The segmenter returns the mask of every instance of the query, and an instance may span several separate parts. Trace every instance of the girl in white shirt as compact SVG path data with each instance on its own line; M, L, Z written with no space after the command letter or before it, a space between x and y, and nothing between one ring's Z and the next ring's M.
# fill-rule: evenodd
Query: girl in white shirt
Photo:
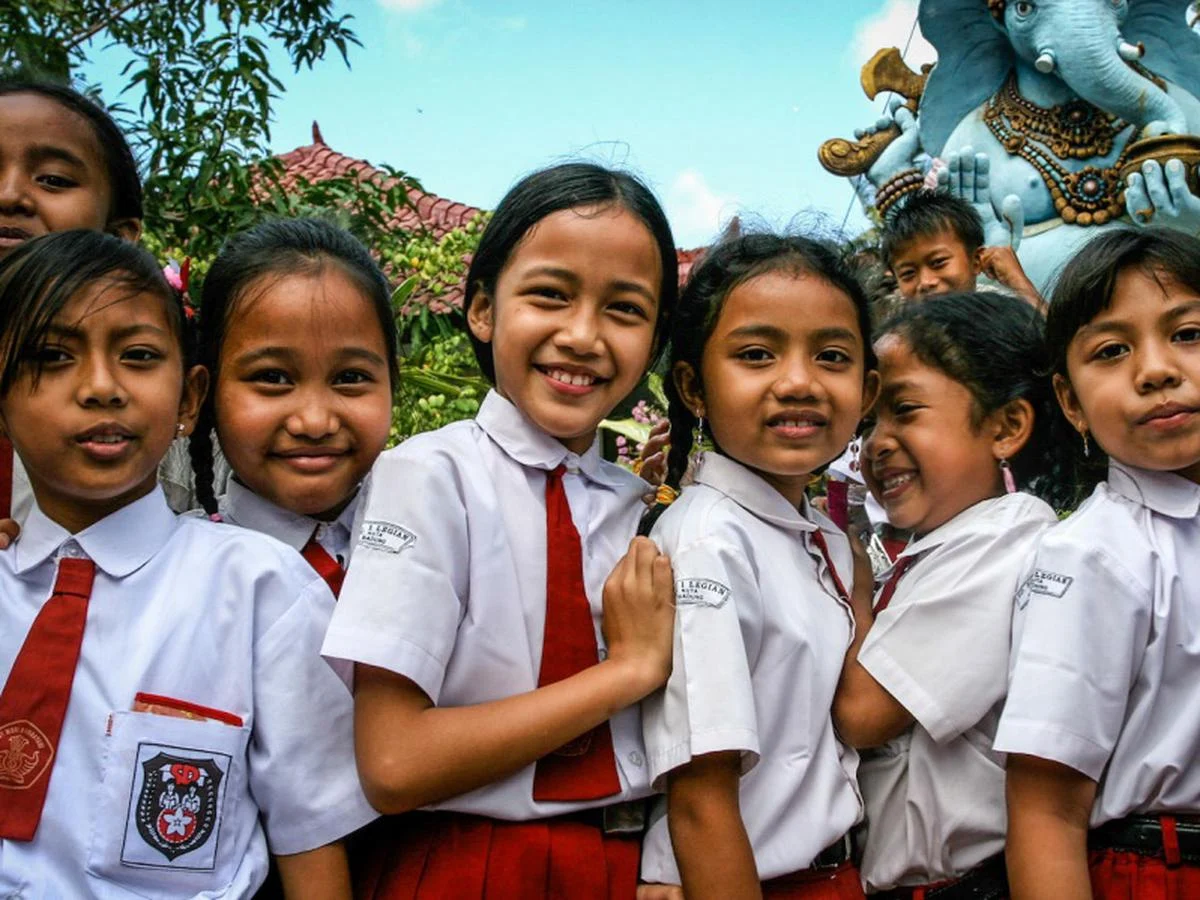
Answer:
M386 814L422 810L398 820L394 845L382 848L363 892L375 897L635 897L641 804L628 804L650 792L636 703L664 682L669 671L672 614L669 564L646 538L633 540L648 484L600 458L596 428L646 373L677 291L676 252L663 211L645 186L630 176L588 164L566 164L533 174L514 186L493 214L468 272L465 314L479 363L495 383L475 419L415 437L379 457L350 568L323 650L327 656L356 662L356 755L367 796Z
M1014 898L1181 900L1200 896L1200 683L1200 240L1170 229L1109 231L1083 248L1060 275L1047 318L1047 335L1057 396L1071 429L1063 441L1084 454L1087 476L1107 475L1077 512L1042 536L1018 591L1009 692L995 746L1008 754L1008 862Z
M868 890L888 897L999 900L1007 896L1003 855L1005 829L1003 757L990 749L1005 691L1014 595L1028 549L1039 533L1056 521L1054 510L1036 494L1054 494L1056 405L1045 373L1046 357L1039 314L1019 299L995 293L950 294L907 306L881 328L874 345L880 364L881 393L864 432L863 475L892 523L914 535L892 566L873 602L855 605L859 633L850 651L833 708L841 737L864 752L858 779L868 811L861 874Z
M152 257L129 243L94 231L68 231L32 240L0 263L0 423L28 468L36 502L20 540L0 556L0 769L0 895L122 898L251 897L266 875L268 850L277 857L288 897L349 898L350 881L340 839L375 817L358 785L352 754L352 703L345 684L317 653L334 597L296 552L265 536L171 513L157 481L157 468L171 441L193 429L207 383L206 370L185 363L186 324L181 306Z
M695 469L695 480L656 522L652 535L671 558L675 574L677 611L673 669L665 690L645 701L643 716L651 779L666 793L645 840L642 870L646 882L681 886L687 898L862 898L862 887L849 855L848 833L863 814L854 779L857 756L837 740L829 711L854 628L848 593L854 583L849 543L842 531L809 504L804 492L813 475L843 453L877 387L864 292L834 250L805 238L753 233L711 248L689 281L672 327L670 401L672 441L668 479L677 486L697 438L713 444Z

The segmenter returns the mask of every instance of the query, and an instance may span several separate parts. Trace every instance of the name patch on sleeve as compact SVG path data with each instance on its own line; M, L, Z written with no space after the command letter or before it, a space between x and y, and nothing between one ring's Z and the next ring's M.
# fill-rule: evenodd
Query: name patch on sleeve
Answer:
M1017 594L1017 601L1019 608L1024 608L1034 594L1049 596L1057 599L1063 597L1073 582L1073 577L1035 568L1022 585Z
M731 594L730 588L721 582L710 579L700 578L686 578L675 581L676 605L703 606L713 608L720 608L727 602Z
M363 521L357 544L362 547L398 554L414 545L417 540L417 536L407 529L395 524L383 521Z

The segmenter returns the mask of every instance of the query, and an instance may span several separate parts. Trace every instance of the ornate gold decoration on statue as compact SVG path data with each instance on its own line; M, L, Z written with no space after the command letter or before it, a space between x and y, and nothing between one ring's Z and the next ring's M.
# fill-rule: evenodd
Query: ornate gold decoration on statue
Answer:
M1140 172L1143 164L1154 159L1164 166L1170 159L1178 159L1185 165L1188 185L1193 193L1200 194L1200 136L1192 135L1166 135L1137 141L1127 148L1127 159L1119 174L1120 184L1126 184L1129 176L1136 172Z
M861 72L861 84L866 95L872 100L885 91L892 92L906 99L905 106L915 113L924 88L931 65L924 65L920 73L914 71L905 64L898 48L887 48L879 51L865 64ZM888 128L865 136L857 141L837 138L824 142L818 150L819 161L828 172L844 177L862 175L876 162L888 145L900 135L900 127L893 125Z

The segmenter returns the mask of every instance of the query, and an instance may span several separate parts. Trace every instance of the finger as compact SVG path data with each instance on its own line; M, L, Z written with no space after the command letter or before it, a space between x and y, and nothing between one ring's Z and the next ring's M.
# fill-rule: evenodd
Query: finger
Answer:
M11 545L11 540L8 534L0 531L0 550L6 549Z
M867 132L865 129L860 128L856 128L853 133L855 140L862 140L866 136Z
M1022 200L1018 194L1008 194L1001 203L1001 216L1009 227L1010 231L1010 247L1014 252L1019 249L1025 225L1025 219Z
M894 114L895 123L901 128L902 132L907 133L916 128L917 123L916 118L909 108L902 106Z
M875 122L874 130L879 131L887 130L889 128L893 125L893 120L887 116L882 116Z
M988 154L981 152L974 155L975 188L975 203L990 203L990 159Z
M951 173L947 165L937 168L936 174L937 186L938 190L950 190Z
M1183 208L1192 194L1187 182L1187 168L1180 159L1170 159L1164 167L1166 183L1175 208Z
M975 170L976 158L971 148L964 146L960 162L961 172L962 196L971 203L976 202L976 174Z
M652 581L653 593L659 602L673 606L675 601L673 571L669 558L665 555L661 554L656 557L652 565Z
M896 117L897 112L904 102L903 98L893 95L888 101L886 108L889 117L893 119Z
M1148 225L1153 221L1155 210L1149 198L1145 185L1145 180L1141 174L1135 172L1129 176L1127 181L1126 198L1126 207L1134 223L1140 226Z
M1156 160L1150 160L1143 165L1142 170L1151 203L1157 211L1168 217L1174 215L1177 211L1168 190L1164 173L1161 165Z

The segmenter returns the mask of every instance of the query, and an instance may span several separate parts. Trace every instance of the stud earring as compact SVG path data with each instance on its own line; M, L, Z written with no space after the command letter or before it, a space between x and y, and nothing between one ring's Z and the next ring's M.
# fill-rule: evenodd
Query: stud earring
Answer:
M1007 459L1001 458L999 464L1006 493L1015 493L1017 488L1011 466Z
M177 435L182 436L186 428L185 423L177 423Z

